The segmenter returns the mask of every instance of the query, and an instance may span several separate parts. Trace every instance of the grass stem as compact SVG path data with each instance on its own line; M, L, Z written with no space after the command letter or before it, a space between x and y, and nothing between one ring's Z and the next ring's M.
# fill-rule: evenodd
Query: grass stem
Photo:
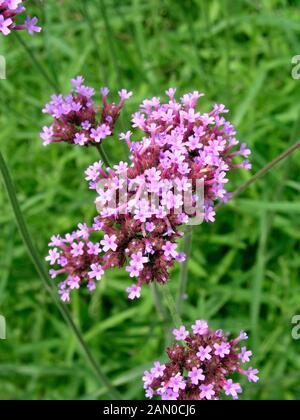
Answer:
M52 88L56 91L59 92L59 87L58 83L53 80L52 79L45 70L44 68L36 57L33 51L16 31L13 32L13 33L17 40L24 49L30 58L32 62L45 80L49 85Z
M236 197L242 193L258 180L258 179L262 177L266 174L278 164L285 159L295 151L300 148L300 141L299 141L287 149L255 174L246 182L236 189L231 196L231 200L232 199ZM216 205L216 210L217 210L224 204L220 203L217 207Z

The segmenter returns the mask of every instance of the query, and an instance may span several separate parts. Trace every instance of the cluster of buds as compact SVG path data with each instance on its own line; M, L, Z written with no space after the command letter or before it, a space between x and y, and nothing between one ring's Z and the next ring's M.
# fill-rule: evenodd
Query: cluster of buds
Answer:
M224 394L236 400L242 391L241 385L227 376L238 373L246 376L250 382L257 382L259 371L251 367L246 370L240 366L251 361L252 352L243 347L237 346L241 341L249 339L244 331L235 339L229 340L222 330L214 331L210 330L206 321L197 320L192 327L192 334L183 326L173 331L174 336L178 342L167 349L168 363L162 364L158 361L154 363L154 368L144 373L143 380L147 398L159 397L164 400L220 400Z
M38 19L36 17L32 17L32 18L28 16L23 24L17 24L15 21L16 17L26 11L26 9L24 5L25 1L23 0L0 0L0 32L6 36L10 34L12 30L21 30L25 29L31 34L41 31L41 27L37 26Z
M102 107L97 106L94 102L95 90L91 87L84 85L84 78L81 76L71 80L72 90L70 94L66 96L60 95L53 95L50 101L43 110L44 113L49 114L54 118L54 122L49 126L44 126L41 135L44 146L57 142L65 142L81 146L98 145L106 138L112 135L114 127L124 103L133 94L123 89L119 92L120 100L118 104L108 103L107 98L110 91L106 88L101 88L102 100Z
M228 112L223 105L215 105L211 112L203 114L196 111L197 101L203 94L196 92L184 95L179 103L174 99L175 89L170 89L167 93L169 100L163 104L159 98L153 98L142 103L140 112L135 113L132 118L133 129L142 130L142 139L138 142L132 142L133 133L129 131L120 135L120 139L128 144L131 163L120 162L111 168L104 168L101 161L95 163L87 169L86 175L90 188L97 191L96 201L98 213L96 220L97 231L102 233L102 237L98 239L97 256L88 253L88 245L81 240L82 235L77 232L66 236L74 242L68 245L60 242L54 245L57 258L54 263L61 260L65 263L63 268L54 273L65 273L71 277L71 284L75 275L78 288L84 279L93 288L89 274L96 263L102 274L108 268L125 266L129 276L138 280L127 291L130 299L139 298L143 284L155 281L162 284L168 282L170 270L176 261L183 262L186 256L177 250L177 241L183 234L180 228L188 223L213 222L215 218L214 204L218 200L225 201L230 197L224 186L228 182L227 173L233 168L250 168L249 160L245 160L241 163L234 163L234 158L239 155L245 157L251 153L243 143L238 149L235 129L221 114ZM80 114L86 115L90 96L93 92L82 86L82 79L72 81L80 96L71 95L67 100L56 96L46 110L57 117L56 121L50 130L51 141L58 141L59 134L66 141L74 141L78 127L86 118ZM67 301L71 288L69 276L61 285L62 294ZM62 119L60 115L73 116L77 123L72 124L66 118ZM79 246L81 254L71 252L73 246ZM81 108L77 111L69 109L79 103ZM96 112L91 112L92 120ZM84 138L91 138L85 133ZM80 92L83 87L84 95ZM47 134L43 134L46 141ZM49 254L48 259L53 262ZM82 110L82 101L85 105Z

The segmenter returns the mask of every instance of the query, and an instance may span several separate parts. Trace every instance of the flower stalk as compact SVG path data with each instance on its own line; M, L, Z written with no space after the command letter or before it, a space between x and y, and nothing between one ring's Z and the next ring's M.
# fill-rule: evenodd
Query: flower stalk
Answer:
M17 40L28 55L33 64L50 87L56 90L60 90L58 85L48 74L37 58L32 48L29 48L29 47L22 37L16 32L14 32L14 35Z
M177 309L174 299L172 295L169 287L168 284L165 284L160 287L163 296L167 307L170 313L173 323L176 328L179 328L182 324L181 316L180 315Z
M111 168L111 165L108 157L106 153L102 144L103 143L99 144L96 147L103 162L106 167L107 168Z
M179 314L181 313L182 309L182 305L185 298L186 291L188 279L188 270L189 260L191 252L192 244L193 229L192 226L188 226L185 233L184 242L184 247L183 251L186 257L181 267L180 276L178 295L177 302L177 310Z

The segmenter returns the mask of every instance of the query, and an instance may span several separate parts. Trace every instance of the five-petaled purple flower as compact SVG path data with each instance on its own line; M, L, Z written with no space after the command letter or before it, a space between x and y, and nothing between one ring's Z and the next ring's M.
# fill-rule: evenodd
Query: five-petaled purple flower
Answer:
M206 360L211 360L212 357L211 354L212 349L209 345L205 347L201 346L198 348L198 352L196 354L197 356L202 362Z
M117 237L115 236L117 235L108 236L110 235L105 235L103 240L100 242L103 247L104 252L106 252L110 250L114 251L116 250L118 246L116 242Z
M178 329L174 329L173 332L173 334L176 339L176 340L181 341L181 340L185 340L189 334L189 333L184 326L182 326Z
M91 265L91 270L88 274L91 279L95 278L98 281L100 281L104 273L104 271L102 267L98 264L96 263Z
M243 363L247 363L250 362L250 359L252 355L252 351L248 351L246 347L242 347L241 349L241 353L238 355L240 359L241 359Z
M141 287L140 287L135 284L132 285L132 286L126 289L126 290L128 294L128 298L129 300L133 300L139 298L141 294Z
M230 353L230 347L229 343L220 343L222 344L215 343L214 346L215 351L214 353L215 355L221 357L219 358L223 358Z
M204 399L209 400L213 399L213 398L215 395L214 387L213 384L204 385L204 384L199 387L200 393L200 399Z
M158 361L154 363L154 367L151 369L151 373L154 378L158 378L163 376L164 371L166 367L165 365L161 365L159 361Z
M251 366L246 372L246 374L248 378L249 382L254 382L254 383L258 382L259 378L257 375L259 374L259 371L257 369L253 369Z
M195 367L193 367L191 371L188 374L188 375L191 380L193 385L198 385L199 381L203 381L205 380L205 376L203 374L203 370L199 368Z
M208 323L205 321L201 320L197 320L195 324L196 325L192 325L192 329L194 334L203 335L201 334L206 334L208 330Z
M232 396L234 400L238 399L238 393L242 393L242 389L239 383L234 383L232 379L228 379L226 383L223 388L227 396Z
M58 252L57 248L53 248L55 249L50 249L49 251L49 255L44 259L47 261L49 261L50 265L54 265L60 256L60 254Z

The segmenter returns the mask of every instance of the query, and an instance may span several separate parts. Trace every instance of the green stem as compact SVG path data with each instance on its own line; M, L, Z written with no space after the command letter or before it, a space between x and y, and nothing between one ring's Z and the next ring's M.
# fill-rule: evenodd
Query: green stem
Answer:
M27 53L32 61L32 62L48 84L56 91L59 91L59 84L54 81L53 81L45 70L36 57L31 48L28 47L28 46L21 36L15 31L13 31L14 35L18 41Z
M152 293L155 307L157 311L158 315L163 323L166 324L168 323L169 319L168 320L168 315L162 303L160 291L158 289L157 283L152 283L154 284L151 284Z
M50 280L44 265L34 245L26 223L20 208L13 183L7 166L1 152L0 153L0 171L1 171L8 196L13 209L17 225L29 255L41 279L61 314L75 336L81 348L92 368L95 375L101 384L105 386L111 398L118 400L122 398L116 389L112 385L91 353L80 331L69 314L69 312L60 300L58 299L56 291L54 291L52 283Z
M111 165L108 157L104 149L102 144L99 144L96 146L99 153L106 167L110 167L111 169Z
M246 182L240 186L240 187L235 190L230 199L234 198L242 193L260 178L266 174L274 167L286 158L295 151L300 148L300 141L299 141L287 149L276 158L270 162L264 167L254 175ZM222 203L215 207L217 211L222 205Z
M164 331L165 336L166 344L168 347L169 341L169 329L170 319L168 313L165 308L162 302L160 291L158 289L157 283L153 283L152 285L151 283L151 288L152 292L154 305L156 309L158 317L160 318Z
M176 328L178 328L183 325L181 317L177 310L175 302L173 297L170 291L168 284L166 284L161 287L162 294L163 294L166 305L168 307L173 323Z
M181 267L180 276L179 288L177 300L177 310L179 314L181 314L182 308L182 304L185 297L187 287L188 277L188 270L189 260L191 252L192 242L192 236L193 228L190 226L188 226L185 233L184 240L184 248L183 250L186 256L186 258Z

